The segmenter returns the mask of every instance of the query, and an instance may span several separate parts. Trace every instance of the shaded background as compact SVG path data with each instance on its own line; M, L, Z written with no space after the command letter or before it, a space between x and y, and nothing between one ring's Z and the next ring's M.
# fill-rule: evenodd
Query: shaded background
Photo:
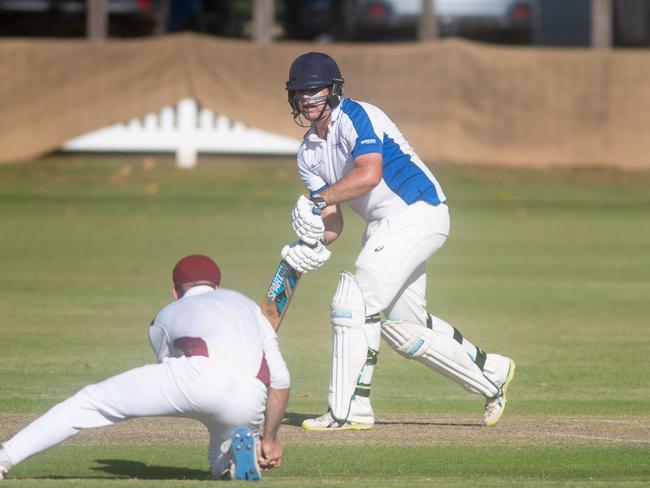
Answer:
M303 132L292 123L283 85L292 59L308 50L322 50L337 58L346 80L346 95L380 105L397 124L424 160L514 166L607 166L632 169L649 167L650 141L644 136L649 122L650 71L648 16L650 8L646 0L505 1L511 10L530 6L523 23L498 24L442 15L445 0L438 0L437 34L424 41L413 18L408 28L359 29L354 43L334 28L348 17L345 9L355 8L357 26L392 18L391 2L311 1L121 1L136 10L115 11L116 0L75 0L44 2L45 11L15 12L0 0L0 85L0 162L12 162L56 151L65 141L93 130L134 118L189 96L204 106L246 125L299 139ZM591 24L598 14L608 22L605 37L610 46L600 50L588 46L596 41ZM91 27L99 4L103 5L104 31ZM309 31L298 32L291 22L312 20ZM523 38L511 29L518 24L533 32ZM608 5L607 16L593 6Z

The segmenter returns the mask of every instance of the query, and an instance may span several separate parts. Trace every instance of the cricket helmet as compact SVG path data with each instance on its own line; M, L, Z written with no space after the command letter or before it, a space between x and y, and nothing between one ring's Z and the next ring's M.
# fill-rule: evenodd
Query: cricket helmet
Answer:
M300 109L294 91L315 88L320 88L329 87L329 92L326 98L326 102L331 108L335 108L340 102L340 98L343 94L344 80L337 64L333 58L326 54L317 52L310 52L297 57L292 64L289 73L289 79L286 83L286 89L288 92L288 101L292 109L292 113L295 119L300 116Z

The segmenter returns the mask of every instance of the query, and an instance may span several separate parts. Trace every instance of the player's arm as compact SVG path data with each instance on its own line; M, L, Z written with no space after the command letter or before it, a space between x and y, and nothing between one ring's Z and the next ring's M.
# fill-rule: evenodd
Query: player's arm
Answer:
M264 354L268 365L270 376L270 385L267 399L260 451L258 461L263 470L281 466L282 461L283 449L278 441L277 435L288 403L290 382L290 375L280 351L277 336L268 322L262 318L262 327L265 336L264 345Z
M328 245L335 241L340 235L344 226L343 216L339 205L331 205L322 210L321 216L325 225L324 236L326 245Z
M336 183L328 187L319 194L325 200L328 206L339 204L363 196L377 186L381 181L383 174L383 159L381 153L367 153L359 156L354 159L355 166Z
M157 358L158 362L162 362L170 356L169 343L169 338L165 329L159 325L155 323L155 319L153 320L148 329L148 334L151 346Z
M283 454L283 449L277 438L278 431L285 413L289 396L289 388L279 389L270 387L268 393L260 453L258 461L263 470L281 466Z
M319 240L322 244L329 245L338 238L343 228L343 217L339 204L365 195L380 183L383 175L383 162L381 153L375 152L360 155L354 159L355 165L342 179L330 186L312 195L311 202L301 195L292 212L293 226L300 240L313 247Z

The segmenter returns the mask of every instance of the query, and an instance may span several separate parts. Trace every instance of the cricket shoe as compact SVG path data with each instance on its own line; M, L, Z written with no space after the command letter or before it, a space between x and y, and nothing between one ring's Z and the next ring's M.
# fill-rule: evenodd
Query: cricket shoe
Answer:
M499 394L494 397L486 398L484 413L484 425L491 427L496 425L503 414L507 401L507 392L509 385L513 379L515 374L515 363L512 359L508 359L509 363L509 367L507 375L503 383L500 388Z
M4 466L0 466L0 481L4 479L6 476L8 472L8 468L7 470Z
M257 459L257 451L256 438L251 429L245 426L239 426L234 429L231 436L231 445L232 463L230 471L230 479L235 480L260 481L261 477L260 470Z
M332 417L331 412L329 412L314 419L307 419L302 422L302 427L304 430L319 431L348 430L367 430L373 427L373 423L361 423L348 421L340 422Z

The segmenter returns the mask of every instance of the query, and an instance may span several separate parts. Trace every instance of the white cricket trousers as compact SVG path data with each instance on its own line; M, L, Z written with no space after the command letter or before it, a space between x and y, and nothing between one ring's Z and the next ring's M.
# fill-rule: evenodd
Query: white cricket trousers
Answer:
M449 211L446 204L433 205L420 201L406 207L399 212L381 220L368 222L363 240L364 246L355 263L356 269L355 274L366 303L366 315L383 312L389 320L402 320L427 325L426 296L426 260L434 254L445 242L449 233L450 225Z
M267 391L262 382L255 378L247 379L237 378L226 366L208 358L196 356L192 357L170 358L159 364L148 365L131 370L84 388L71 397L55 406L3 444L4 453L14 465L35 454L58 444L84 429L103 427L131 418L149 416L176 416L192 418L201 421L209 431L210 439L208 457L212 473L218 477L230 465L229 440L233 428L238 425L247 425L257 434L263 420Z
M366 315L383 312L388 320L401 320L425 326L429 325L436 332L452 337L458 332L453 326L440 318L429 314L426 305L426 260L442 247L446 240L450 229L449 209L446 204L433 205L421 201L410 205L401 211L384 219L368 223L364 239L364 246L356 262L356 277L366 303ZM509 367L508 359L497 354L488 353L483 373L496 384L501 384L507 375ZM476 359L477 347L464 336L460 343L472 360ZM377 351L379 347L379 330L367 332L369 345ZM359 418L368 413L369 407L359 401L361 406L356 410L354 403L351 412ZM369 373L365 379L368 384L373 373Z

